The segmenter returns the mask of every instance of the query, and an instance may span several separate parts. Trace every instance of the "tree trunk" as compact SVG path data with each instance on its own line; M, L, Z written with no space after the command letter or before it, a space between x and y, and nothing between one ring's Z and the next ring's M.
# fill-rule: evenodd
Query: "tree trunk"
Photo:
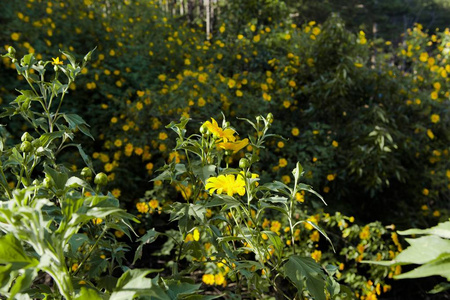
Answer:
M210 38L211 31L210 30L211 17L210 12L210 0L205 0L206 19L206 39L209 40Z

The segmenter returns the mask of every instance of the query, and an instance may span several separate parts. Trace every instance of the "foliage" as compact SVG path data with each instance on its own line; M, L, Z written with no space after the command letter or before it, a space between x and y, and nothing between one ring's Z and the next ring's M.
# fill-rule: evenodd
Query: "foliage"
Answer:
M18 114L28 122L35 132L24 132L18 145L3 135L1 141L1 159L2 169L0 175L2 189L0 207L0 255L1 272L0 295L13 299L61 298L68 299L101 299L100 294L111 294L111 299L123 299L124 295L132 299L136 295L157 295L162 300L161 288L152 285L142 286L144 276L151 271L128 270L124 264L124 253L130 249L126 244L116 240L113 230L129 236L132 231L131 220L137 221L133 216L120 209L118 200L109 193L105 195L101 192L106 183L106 176L103 172L95 175L95 189L89 182L94 176L90 159L78 144L72 143L76 130L90 136L86 122L79 115L63 113L60 109L70 85L90 59L92 51L84 57L82 64L77 64L72 53L61 51L69 60L70 64L63 64L58 57L48 61L37 61L33 54L28 54L19 61L15 56L15 49L10 47L4 57L10 58L18 73L28 82L30 90L19 90L20 94L0 116L10 118ZM87 165L80 173L71 171L64 164L57 161L58 154L70 147L76 148ZM125 273L119 278L114 277L118 269ZM48 75L49 66L53 66L54 74ZM54 289L43 282L54 282Z
M447 283L442 283L435 287L431 292L436 293L444 291L450 288L449 282L450 280L449 265L450 252L449 254L450 242L450 221L440 223L436 226L426 229L411 229L398 232L402 235L424 235L417 238L410 238L405 240L410 244L403 252L398 255L390 262L382 261L377 262L369 261L364 261L368 263L377 264L385 266L406 265L408 264L421 265L408 272L396 275L394 279L419 278L439 275L447 279Z
M185 190L161 185L159 180L148 183L157 168L183 161L183 153L170 150L179 146L163 125L179 119L181 115L192 120L186 126L188 131L196 130L204 120L221 119L221 111L234 124L236 132L247 132L248 122L233 122L237 115L253 118L271 111L275 120L270 131L288 139L268 138L258 154L262 161L252 163L252 172L259 174L261 182L279 180L288 186L294 183L291 171L300 160L304 169L303 183L316 187L330 206L325 207L321 200L306 193L302 204L294 214L306 219L314 217L335 246L337 254L313 230L303 226L296 241L298 250L303 256L321 256L321 265L335 265L342 291L346 283L360 298L376 295L391 284L390 277L399 272L400 266L388 269L360 264L360 260L391 259L401 248L398 238L384 224L395 223L398 228L425 227L447 219L450 172L448 166L449 144L449 30L438 30L429 34L419 23L405 32L401 43L371 39L371 20L367 18L363 30L353 21L351 8L319 25L311 19L314 11L328 15L327 11L313 8L326 2L309 3L298 17L289 15L299 2L281 1L249 1L242 5L229 0L217 15L209 39L205 40L205 25L200 18L192 23L162 11L158 1L82 1L20 1L0 1L3 30L0 34L0 42L7 49L10 44L21 54L33 53L37 60L50 57L59 49L97 49L92 55L92 64L79 69L84 76L69 84L65 92L73 93L70 101L62 101L61 110L67 112L60 120L71 130L87 131L86 119L91 125L90 136L78 137L86 152L63 150L58 152L58 163L63 164L69 177L77 176L92 156L93 161L89 168L105 171L111 198L119 198L114 204L135 213L141 222L132 224L143 241L151 241L157 232L158 242L165 242L163 232L169 228L175 230L177 219L167 225L169 203L184 203ZM15 75L17 65L4 58L4 68L0 68L0 100L7 104L17 98L14 89L29 90L24 75ZM31 123L13 118L0 129L11 145L20 145L21 132L27 131L37 140L38 134ZM170 262L170 241L161 248L150 242L140 248L143 259L135 263L155 268L162 266L146 254L157 252ZM279 220L276 214L268 214L266 225L261 231L270 231L273 222L279 221L282 228L289 227L287 219ZM239 160L250 150L245 149L227 156L227 163L237 170ZM20 183L14 174L6 174L2 186ZM130 246L123 235L117 230L117 245ZM43 167L35 167L31 179L46 171ZM68 56L62 54L60 58L64 66L71 65ZM280 239L289 241L289 232L281 232ZM88 222L94 238L98 227ZM183 235L172 232L180 245ZM180 283L169 281L165 286L176 286ZM365 4L373 11L372 1ZM54 140L61 142L65 135Z
M235 130L224 119L221 127L214 119L204 122L200 129L200 133L189 135L186 129L188 119L182 117L179 123L172 122L167 127L177 133L176 148L176 159L159 170L163 172L153 180L167 181L183 192L185 202L173 202L163 211L170 214L170 220L178 223L179 232L174 236L167 232L171 244L175 249L174 275L176 278L181 260L187 258L190 262L189 273L193 273L197 268L215 264L213 269L207 268L202 280L207 284L214 284L226 286L228 281L236 282L235 294L247 295L244 298L263 299L268 292L282 293L288 300L294 298L298 290L298 298L305 290L316 299L326 299L325 285L331 298L339 293L339 286L312 258L300 256L296 251L294 231L303 223L307 223L314 227L328 239L325 233L313 223L293 215L297 204L296 195L305 191L313 193L320 197L311 187L299 182L303 170L299 162L293 172L294 179L292 188L279 181L270 183L260 184L258 174L252 173L251 166L259 160L259 153L267 138L271 136L267 132L274 118L269 114L267 118L259 116L255 122L244 120L254 128L255 134L245 139L237 139ZM275 231L264 230L265 215L271 211L288 222L285 232L289 232L289 244L293 247L285 248L286 240L280 236L280 227ZM239 168L230 168L228 157L246 146L252 149L239 163ZM159 233L150 230L142 242L147 243ZM290 279L291 287L281 283L283 277Z

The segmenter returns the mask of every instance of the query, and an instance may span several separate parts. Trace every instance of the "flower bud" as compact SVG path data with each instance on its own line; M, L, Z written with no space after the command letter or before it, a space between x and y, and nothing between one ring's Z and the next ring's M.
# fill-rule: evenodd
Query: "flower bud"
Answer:
M33 141L33 137L27 132L26 132L21 136L21 140L22 142L27 141L31 142Z
M81 172L81 177L82 175L85 179L93 177L92 176L92 172L90 168L88 167L84 167Z
M51 178L47 177L45 177L43 181L43 184L45 188L49 189L53 186L53 182Z
M250 163L248 159L246 158L241 158L239 162L239 166L241 169L245 169L249 167L250 165Z
M8 46L8 53L12 56L14 56L16 53L16 51L14 47L10 46L9 48Z
M33 148L32 144L28 141L24 141L20 146L20 150L25 153L28 153L32 151L33 149Z
M95 176L94 181L95 184L101 186L106 186L107 182L108 182L107 175L105 173L101 172Z
M203 124L200 128L200 133L204 135L208 133L208 128Z

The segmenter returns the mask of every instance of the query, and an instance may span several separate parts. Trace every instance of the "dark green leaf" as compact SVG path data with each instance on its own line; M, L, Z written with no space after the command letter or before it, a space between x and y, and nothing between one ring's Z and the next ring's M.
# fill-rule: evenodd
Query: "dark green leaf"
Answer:
M317 300L326 300L325 291L325 283L326 277L324 273L319 264L316 263L312 258L308 257L303 257L292 255L283 267L283 271L285 276L289 278L294 284L297 288L300 294L305 288L305 282L307 291Z

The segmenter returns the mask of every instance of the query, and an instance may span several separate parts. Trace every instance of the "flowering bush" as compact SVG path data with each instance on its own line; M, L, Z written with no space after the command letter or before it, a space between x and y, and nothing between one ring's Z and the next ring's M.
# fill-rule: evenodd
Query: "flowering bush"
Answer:
M79 175L89 158L94 158L90 168L105 171L111 195L121 199L121 205L137 214L141 222L133 224L140 236L152 228L162 233L167 226L165 210L168 198L175 202L192 197L192 187L179 185L169 189L158 180L148 185L156 170L174 161L179 164L186 159L185 153L170 150L178 146L163 125L179 119L180 115L193 120L186 125L191 132L202 121L221 118L220 110L229 121L237 115L253 118L271 111L277 120L271 128L273 133L285 136L288 140L269 137L258 154L264 164L252 164L252 172L258 174L261 182L279 180L288 186L293 184L291 169L296 168L295 161L301 161L304 169L303 182L313 186L324 195L330 205L326 209L320 200L307 194L298 196L303 202L301 216L315 216L337 248L337 256L315 233L304 231L304 254L338 266L345 264L340 278L363 298L389 285L383 278L400 271L360 266L359 259L376 260L378 251L387 260L398 251L397 239L375 219L402 228L430 226L448 215L447 197L450 177L447 161L449 153L448 80L449 30L428 34L419 24L406 32L401 44L395 45L389 41L371 41L363 31L349 32L340 18L334 17L322 24L311 21L300 24L292 23L282 1L273 1L253 11L250 2L243 6L229 0L231 11L224 10L212 29L210 39L205 39L203 22L185 23L183 18L173 18L162 11L158 1L133 1L111 0L108 5L98 1L0 1L5 30L0 33L0 42L6 49L13 45L20 55L32 53L37 60L53 55L59 49L99 48L92 54L92 63L78 70L83 76L68 85L72 103L63 100L60 110L80 115L91 124L90 133L96 140L92 143L89 136L79 137L86 152L59 151L58 157L69 172ZM18 97L14 92L20 79L20 91L29 89L25 76L16 74L16 65L4 56L1 77L0 102L9 103ZM23 131L27 131L36 138L33 125L13 118L8 121L8 138L17 144ZM243 148L227 158L228 165L237 166L249 146L234 134L234 141L223 141L229 152ZM280 236L287 222L269 214L263 230L280 228ZM247 132L246 121L234 124L236 132ZM215 174L221 178L210 184L232 180L231 174ZM120 229L113 233L122 243L126 238ZM63 52L56 63L69 61ZM77 130L87 130L86 123L80 123ZM233 173L234 183L239 184L240 177ZM348 222L353 214L356 223Z

